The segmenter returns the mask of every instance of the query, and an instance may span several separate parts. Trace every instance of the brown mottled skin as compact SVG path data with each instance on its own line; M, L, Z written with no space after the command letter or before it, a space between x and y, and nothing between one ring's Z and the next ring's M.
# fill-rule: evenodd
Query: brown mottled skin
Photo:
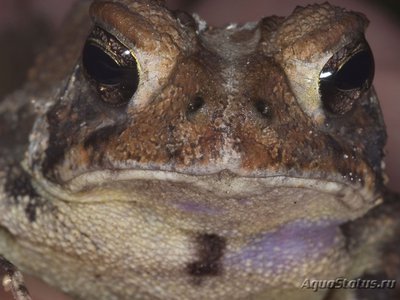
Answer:
M254 24L213 29L196 17L167 9L162 1L138 0L80 1L63 32L50 50L40 56L24 89L9 96L0 105L0 255L0 268L7 270L6 283L13 282L18 300L28 299L10 262L25 272L33 274L77 299L357 299L364 296L360 290L316 291L300 288L305 279L366 278L399 279L400 207L397 196L386 190L382 158L386 135L378 101L373 88L366 83L356 91L325 103L319 75L332 57L351 58L359 50L367 49L364 32L368 22L363 15L324 4L298 8L287 18L267 17ZM81 55L85 42L92 31L103 33L100 47L123 47L138 63L139 84L132 97L116 106L115 93L100 88ZM396 299L398 290L374 290L376 296Z

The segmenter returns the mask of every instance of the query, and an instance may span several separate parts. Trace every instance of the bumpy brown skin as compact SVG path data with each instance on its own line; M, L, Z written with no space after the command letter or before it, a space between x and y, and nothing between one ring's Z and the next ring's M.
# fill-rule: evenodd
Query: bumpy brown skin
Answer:
M146 19L148 7L141 8L138 2L124 3L133 13L120 4L98 3L92 6L91 13L95 21L134 48L140 61L142 56L157 54L160 61L157 68L160 75L156 87L149 92L141 93L141 87L130 103L123 109L111 111L109 107L103 105L84 82L81 68L74 74L83 94L91 100L83 101L76 95L68 96L76 90L65 92L64 97L76 97L70 101L59 102L47 114L50 130L48 156L44 162L44 171L67 180L84 171L132 166L133 162L140 166L180 172L193 168L199 173L210 168L218 170L226 168L220 163L231 152L241 156L237 170L246 173L260 172L266 173L290 170L294 173L315 172L344 175L352 173L369 185L379 185L381 149L385 140L382 121L376 104L360 105L344 120L325 116L331 124L329 128L304 113L290 88L286 78L299 76L290 64L292 60L308 61L317 60L315 53L326 51L332 52L353 40L361 39L366 22L364 18L329 8L299 10L280 26L279 21L275 28L262 29L269 19L262 20L256 28L233 31L209 30L196 37L193 27L182 27L165 9L153 9L151 19ZM203 98L204 106L190 117L189 104L197 97ZM146 56L141 63L143 72L153 72L149 63ZM262 115L257 109L257 105L265 105L271 114ZM321 39L319 33L330 29L329 38ZM298 19L310 20L300 28ZM342 158L346 154L355 158L347 161ZM346 126L341 132L337 131L344 121ZM102 125L106 118L110 119L110 125ZM227 49L220 45L221 40L225 42ZM373 146L370 140L379 140ZM297 95L305 98L311 95ZM364 128L357 132L355 128ZM322 19L312 24L318 18Z
M90 7L91 21L114 36L132 52L140 65L140 84L132 99L117 108L103 102L82 64L80 53L91 26L87 17L89 1L81 1L63 35L48 52L41 56L26 88L5 100L0 107L0 252L19 267L40 277L78 299L308 299L346 299L352 291L329 293L324 289L317 293L299 288L304 279L371 276L394 279L399 276L398 258L399 206L395 196L385 193L382 165L385 130L376 96L372 88L363 90L348 113L339 116L328 112L322 102L319 90L319 74L329 58L348 45L361 44L367 22L364 16L325 4L298 8L287 18L272 17L241 27L211 28L183 13L169 11L161 1L95 1Z

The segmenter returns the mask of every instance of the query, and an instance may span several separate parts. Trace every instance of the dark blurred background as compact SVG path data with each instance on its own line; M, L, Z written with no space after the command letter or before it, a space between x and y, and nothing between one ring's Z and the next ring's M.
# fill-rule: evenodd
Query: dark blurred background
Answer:
M394 17L400 22L400 2L397 0L379 0L381 1L373 0L364 0L374 5L375 5L378 7L379 7L385 11L389 14L390 14Z
M400 0L328 0L333 4L364 13L371 21L367 34L367 38L375 55L376 65L376 74L374 84L381 102L388 131L389 138L387 146L387 169L390 179L389 186L400 192L400 83ZM57 29L62 25L62 20L75 0L0 0L0 99L6 94L18 88L25 81L27 69L33 64L35 55L43 51L57 33ZM289 15L296 5L301 5L326 1L306 0L299 0L293 1L283 0L166 0L170 7L197 12L203 18L213 25L222 25L231 22L237 22L256 21L264 16L273 15ZM45 288L43 284L29 277L28 282L35 300L65 300L70 298L63 296L51 289ZM6 300L11 299L3 293L0 287L0 300Z

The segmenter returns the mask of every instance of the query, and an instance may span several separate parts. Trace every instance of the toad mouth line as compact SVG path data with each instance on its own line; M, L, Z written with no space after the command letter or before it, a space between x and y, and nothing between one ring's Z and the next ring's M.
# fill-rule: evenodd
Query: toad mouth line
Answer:
M135 182L135 186L125 192L113 194L123 197L118 201L130 201L131 196L126 194L135 190L140 183L145 184L149 182L163 184L184 184L208 193L213 193L218 197L228 198L240 195L258 195L264 193L266 200L268 197L266 191L270 191L283 188L288 188L309 190L332 196L339 201L343 201L344 205L348 205L350 209L359 209L365 206L377 205L380 201L379 195L373 195L365 188L350 185L343 182L324 180L317 178L310 178L292 177L280 175L274 175L263 177L245 177L237 175L229 171L224 171L213 174L197 176L166 171L140 170L108 170L85 173L60 186L49 181L42 177L36 177L33 183L40 193L48 194L52 197L65 201L89 203L87 202L99 202L99 197L103 200L105 195L118 191L118 183ZM342 199L352 199L351 204Z

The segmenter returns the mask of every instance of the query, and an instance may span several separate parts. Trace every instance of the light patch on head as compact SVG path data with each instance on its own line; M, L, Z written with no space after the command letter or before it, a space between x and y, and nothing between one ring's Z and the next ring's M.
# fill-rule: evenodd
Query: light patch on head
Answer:
M323 67L329 59L332 54L328 53L313 62L304 62L296 58L284 60L283 67L289 80L292 89L299 103L304 111L318 124L323 124L325 120L325 115L320 98L319 87L319 78L318 73Z
M175 64L171 62L170 58L159 56L161 55L155 55L151 53L137 49L135 52L135 56L137 59L138 63L141 67L139 70L139 84L138 88L133 97L129 103L129 107L135 107L135 109L145 106L153 99L152 95L160 89L166 79L165 74L169 74L169 73L173 68Z

